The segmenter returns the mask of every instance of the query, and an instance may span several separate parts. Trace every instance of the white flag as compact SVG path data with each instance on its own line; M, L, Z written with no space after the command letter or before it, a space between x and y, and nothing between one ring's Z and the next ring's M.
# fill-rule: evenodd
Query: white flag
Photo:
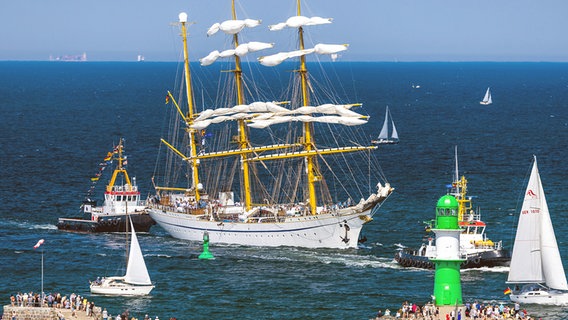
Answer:
M37 249L39 247L44 243L44 239L40 239L34 247L34 249Z

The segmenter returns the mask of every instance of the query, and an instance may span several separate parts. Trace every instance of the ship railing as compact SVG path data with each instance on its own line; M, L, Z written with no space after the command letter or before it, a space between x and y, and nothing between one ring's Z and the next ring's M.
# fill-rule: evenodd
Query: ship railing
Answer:
M471 222L476 221L481 221L481 214L478 212L473 212L473 210L470 212L465 213L463 217L463 221Z
M129 184L124 185L113 185L111 191L116 192L131 192L136 191L138 190L137 186L133 185L127 185Z

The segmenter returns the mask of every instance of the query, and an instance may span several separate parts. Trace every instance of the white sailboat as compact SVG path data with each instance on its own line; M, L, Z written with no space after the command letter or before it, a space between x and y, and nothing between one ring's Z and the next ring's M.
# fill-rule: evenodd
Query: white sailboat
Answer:
M536 156L534 162L525 195L519 219L507 283L517 284L510 296L511 301L522 303L550 305L568 305L568 286L551 219L537 165ZM519 288L520 284L524 284L523 288Z
M482 101L480 101L480 104L483 105L488 105L492 104L492 100L490 88L488 87L484 97Z
M91 293L97 294L123 296L131 296L148 295L155 286L152 284L134 228L132 221L129 219L131 230L130 247L126 271L125 275L121 277L107 277L91 282L90 289Z
M300 49L261 57L257 59L263 66L275 66L288 59L295 58L299 61L291 102L246 102L256 90L251 90L252 83L242 84L245 80L240 63L245 54L267 48L272 48L272 44L256 42L239 43L240 31L258 26L261 20L237 19L233 2L232 19L212 25L208 32L210 36L222 30L231 39L234 47L220 52L216 50L200 60L202 65L212 64L219 58L233 58L231 86L224 86L219 95L230 98L219 107L196 112L189 66L186 23L188 14L180 14L181 33L184 44L185 91L177 96L187 101L178 104L170 92L168 96L173 101L172 116L179 117L170 123L184 123L185 127L168 136L168 141L162 139L164 155L158 163L165 163L163 173L158 171L153 179L156 192L149 210L151 217L173 237L193 241L202 241L204 232L208 233L211 243L217 243L253 246L291 246L313 248L356 248L363 225L371 221L380 206L393 190L388 183L377 183L382 173L377 158L373 153L377 146L364 145L365 136L362 129L352 136L349 127L366 124L369 118L352 110L358 108L362 104L340 104L331 99L319 102L313 93L318 83L310 81L305 56L309 54L333 54L347 49L347 45L319 44L309 49L304 47L303 30L313 25L329 24L332 20L318 17L306 17L301 15L298 1L297 15L284 22L269 26L270 30L293 28L299 39ZM321 146L318 142L324 140L332 141ZM361 188L363 182L369 181L369 186ZM215 138L205 140L209 133ZM332 147L332 143L341 145Z
M387 106L385 114L385 119L381 130L378 136L377 140L370 141L374 144L397 144L399 141L399 137L396 129L395 124L390 113L388 106ZM391 133L389 137L389 119L391 126Z

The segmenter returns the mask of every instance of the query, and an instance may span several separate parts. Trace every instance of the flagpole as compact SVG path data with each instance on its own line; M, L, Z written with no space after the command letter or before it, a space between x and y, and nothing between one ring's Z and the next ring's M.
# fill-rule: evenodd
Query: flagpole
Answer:
M41 302L41 307L43 307L44 299L44 290L43 286L44 270L44 251L42 246L41 261L41 292L40 296Z

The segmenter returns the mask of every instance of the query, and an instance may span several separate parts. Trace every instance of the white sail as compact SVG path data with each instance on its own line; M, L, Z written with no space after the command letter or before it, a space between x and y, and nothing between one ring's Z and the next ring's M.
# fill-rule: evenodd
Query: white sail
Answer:
M388 117L389 112L388 111L388 106L385 113L385 117L382 128L378 136L379 139L388 139Z
M255 128L264 128L274 124L288 122L316 122L342 124L350 126L368 123L366 117L348 109L355 105L345 105L325 104L318 106L305 106L292 110L281 107L272 102L255 102L248 105L239 105L229 108L207 109L200 114L193 123L192 128L200 130L205 128L212 124L241 119L251 119L249 126ZM333 116L325 116L316 117L312 114L324 114Z
M540 209L542 214L541 221L541 242L540 240L542 261L543 267L542 267L546 285L550 288L561 290L568 290L568 285L554 230L549 211L545 195L540 178L538 175L538 183L539 193L541 196L541 207ZM536 158L534 166L536 168Z
M228 20L221 23L215 23L208 29L207 34L208 36L212 36L220 30L227 34L235 34L241 31L245 27L255 27L260 24L260 20L247 19L243 20Z
M479 104L488 105L492 103L492 99L491 95L490 88L487 88L485 95L483 99Z
M275 44L252 41L252 42L240 44L235 48L222 51L214 50L205 57L200 59L199 60L202 66L207 66L212 64L219 58L223 58L230 57L235 55L241 57L251 52L272 48ZM220 30L224 32L225 34L234 35L238 33L246 27L251 28L258 26L261 22L260 20L248 19L243 20L228 20L221 23L216 23L211 26L207 32L207 36L212 36Z
M309 18L304 16L294 16L289 18L288 18L286 22L279 23L274 25L270 25L269 28L272 31L276 31L284 29L286 27L296 28L304 26L315 25L327 24L331 23L332 19L330 18L313 17Z
M522 208L520 214L510 267L508 282L513 283L544 283L552 289L568 290L568 287L549 212L535 157L531 175L526 190Z
M282 123L293 122L314 122L334 124L339 124L347 126L352 126L361 125L367 123L367 120L358 118L338 116L325 116L317 117L306 115L302 115L300 116L276 116L269 119L264 120L260 120L252 119L248 126L254 128L265 128L271 125Z
M147 270L146 266L140 246L131 220L130 219L131 235L130 249L126 273L124 279L125 283L140 285L152 285L151 280Z
M399 139L398 135L394 122L391 117L392 131L392 139L398 140Z
M372 143L379 144L393 144L398 143L399 138L394 121L391 116L389 108L388 109L388 105L385 112L385 118L380 132L377 138L377 140L373 140ZM389 134L389 122L392 127L390 137Z

